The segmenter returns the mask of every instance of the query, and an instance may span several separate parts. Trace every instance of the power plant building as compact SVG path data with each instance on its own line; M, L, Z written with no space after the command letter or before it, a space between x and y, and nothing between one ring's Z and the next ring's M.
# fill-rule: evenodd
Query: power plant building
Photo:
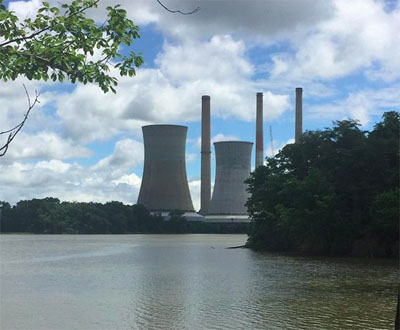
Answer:
M246 190L246 185L244 181L250 176L251 166L251 156L253 143L240 141L224 141L214 143L216 159L216 172L214 188L211 201L210 202L209 211L205 219L208 222L248 222L249 220L245 204L249 196Z
M200 201L201 203L199 213L205 216L208 212L211 195L211 136L210 113L210 96L204 95L202 98L202 119L201 126L202 130L201 141L201 180Z
M255 167L257 167L263 165L264 161L264 157L263 136L263 93L257 93L256 96L256 141L255 162Z
M144 143L144 169L140 191L137 203L145 206L149 211L154 212L167 213L173 210L179 210L191 213L194 209L189 189L186 172L185 153L187 130L187 126L171 125L149 125L142 128Z
M249 196L245 180L249 178L251 170L251 158L253 143L242 141L223 141L214 143L216 164L214 188L211 196L211 131L210 96L204 95L202 101L201 169L200 214L195 213L187 180L185 154L187 127L178 125L150 125L142 127L144 143L144 167L141 186L137 203L144 205L151 213L159 213L167 219L169 211L177 210L184 211L187 220L213 222L229 222L233 223L250 222L245 204ZM262 166L264 162L263 133L263 93L256 93L256 136L255 167ZM295 142L299 142L302 135L302 88L296 88L295 137Z

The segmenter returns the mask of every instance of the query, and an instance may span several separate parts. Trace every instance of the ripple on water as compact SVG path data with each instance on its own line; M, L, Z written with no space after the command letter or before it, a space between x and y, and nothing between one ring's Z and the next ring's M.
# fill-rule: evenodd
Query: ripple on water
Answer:
M286 329L290 330L329 329L392 329L396 300L398 265L391 261L331 258L308 258L259 253L241 249L228 250L223 247L243 244L246 236L232 235L120 235L116 236L73 236L44 237L42 242L40 236L18 237L18 239L1 238L0 259L2 263L0 270L0 329L23 329L157 329Z

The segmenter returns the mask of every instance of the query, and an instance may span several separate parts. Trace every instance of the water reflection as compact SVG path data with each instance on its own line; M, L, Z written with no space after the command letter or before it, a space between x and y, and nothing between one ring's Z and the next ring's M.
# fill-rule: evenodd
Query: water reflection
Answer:
M1 236L0 241L0 290L0 329L293 329L392 329L393 325L396 295L397 263L393 261L337 258L307 258L255 252L244 249L229 250L224 247L244 244L245 235L149 235L83 236Z

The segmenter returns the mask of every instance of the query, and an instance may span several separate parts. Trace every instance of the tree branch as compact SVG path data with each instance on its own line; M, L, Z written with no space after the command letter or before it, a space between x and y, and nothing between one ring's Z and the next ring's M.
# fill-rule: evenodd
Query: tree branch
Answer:
M189 12L183 12L179 10L172 10L165 6L161 1L162 0L156 0L164 9L171 13L179 13L183 15L188 15L193 14L199 11L200 9L200 7L197 7L193 10Z
M33 33L27 36L25 36L9 40L0 44L0 47L3 47L12 43L22 41L26 41L33 38L38 35L39 35L47 30L50 30L51 27L48 25L40 30ZM97 5L100 0L94 0L86 6L84 6L79 10L75 12L70 13L70 15L66 16L66 21L74 16L79 14Z
M36 90L35 93L35 98L32 104L31 100L26 88L24 84L23 86L28 100L28 109L24 116L23 120L16 126L13 128L9 130L2 132L0 132L0 135L7 134L9 133L7 140L7 142L1 147L0 148L0 157L4 156L6 153L10 144L21 129L24 125L28 117L30 112L34 107L37 103L40 103L38 99L40 95Z
M51 27L46 27L30 35L18 38L12 39L0 44L0 47L3 47L14 42L25 41L31 39L49 29Z

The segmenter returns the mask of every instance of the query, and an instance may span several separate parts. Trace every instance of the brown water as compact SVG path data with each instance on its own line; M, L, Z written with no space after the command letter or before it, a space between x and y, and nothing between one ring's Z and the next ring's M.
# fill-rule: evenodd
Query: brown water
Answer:
M226 247L241 245L247 240L245 235L81 235L74 236L8 235L0 237L0 329L69 329L315 329L393 329L398 273L398 266L395 261L342 258L317 258L284 256L278 254L258 253L245 249L226 249Z

